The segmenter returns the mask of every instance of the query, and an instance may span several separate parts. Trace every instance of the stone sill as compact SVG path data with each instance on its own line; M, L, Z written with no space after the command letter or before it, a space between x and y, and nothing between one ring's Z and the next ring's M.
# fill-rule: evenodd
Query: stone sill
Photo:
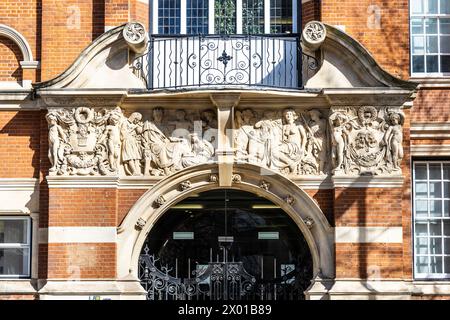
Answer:
M443 76L439 77L435 76L423 77L417 77L413 76L408 80L419 83L419 85L418 89L425 88L450 88L450 76Z
M35 279L18 279L4 278L0 278L0 295L13 295L34 294L38 293L35 287Z

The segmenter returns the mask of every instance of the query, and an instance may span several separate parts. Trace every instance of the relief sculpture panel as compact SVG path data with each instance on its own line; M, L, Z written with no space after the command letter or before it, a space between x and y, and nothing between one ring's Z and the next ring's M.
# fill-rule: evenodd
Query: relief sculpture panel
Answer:
M158 107L154 108L145 116L139 112L133 112L127 117L120 108L112 109L100 109L82 107L70 109L51 109L46 116L49 128L49 157L51 164L49 175L117 175L140 176L145 175L158 176L167 175L192 165L206 163L214 159L217 136L217 124L215 112L211 110L196 111L174 110L164 110Z
M359 107L336 107L319 109L298 109L291 107L279 109L236 108L235 113L233 137L236 162L252 163L290 176L323 175L401 175L401 169L404 116L400 108L363 106ZM216 161L215 156L218 138L217 113L212 109L165 109L156 107L138 112L125 113L120 109L79 107L75 108L54 108L49 110L46 117L49 131L49 148L48 153L51 164L49 175L72 175L87 176L91 175L166 176L190 166Z
M329 171L327 157L328 144L327 123L324 112L317 110L304 111L300 112L288 107L281 111L258 111L250 109L236 111L236 131L235 135L236 161L247 162L279 171L286 174L299 175L316 175L325 173Z
M236 149L236 161L252 163L275 170L287 175L319 175L323 174L348 175L366 175L401 174L400 164L403 157L403 149L402 145L404 116L399 108L377 108L369 106L323 109L299 110L288 108L281 111L246 109L236 111L235 125L236 129L234 140Z

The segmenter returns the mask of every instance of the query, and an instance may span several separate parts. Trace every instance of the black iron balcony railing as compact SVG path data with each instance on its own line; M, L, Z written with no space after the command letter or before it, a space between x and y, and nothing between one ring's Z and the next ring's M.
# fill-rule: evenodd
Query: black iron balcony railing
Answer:
M239 86L289 88L294 89L303 88L303 78L304 68L312 70L318 66L315 58L302 53L300 34L288 34L284 35L182 35L174 36L152 35L150 37L148 52L133 63L136 69L140 69L149 89L164 89L190 87L220 86Z

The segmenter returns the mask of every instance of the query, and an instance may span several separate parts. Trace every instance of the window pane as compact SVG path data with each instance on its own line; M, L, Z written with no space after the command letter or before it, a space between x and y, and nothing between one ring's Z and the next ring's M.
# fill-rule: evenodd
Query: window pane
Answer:
M446 257L443 259L445 259L444 261L445 273L449 273L450 275L450 257Z
M208 22L208 0L187 0L186 30L188 34L208 34L209 27Z
M440 3L440 13L443 14L450 14L450 0L441 0Z
M450 215L450 201L448 200L444 200L444 209L443 213L444 217L449 217Z
M413 72L416 73L421 73L425 72L424 57L425 56L413 56Z
M438 221L430 221L430 235L433 236L440 236L442 232L441 226L441 222L440 220Z
M423 34L423 20L421 19L411 19L412 30L412 34Z
M215 0L215 32L218 34L236 34L236 0Z
M449 73L450 71L450 55L446 55L448 56L441 56L441 72L444 72Z
M427 183L425 182L416 182L415 185L415 194L416 198L426 198L428 197L427 188Z
M444 225L444 235L446 236L450 236L450 220L445 220L443 221Z
M450 18L446 19L442 18L444 19L440 19L440 34L450 34ZM449 0L449 4L450 2L450 0Z
M423 222L421 223L416 223L415 226L415 235L418 236L427 236L428 232L427 223L423 223Z
M440 180L442 179L441 174L441 164L432 163L434 164L429 164L429 179L432 180Z
M450 198L450 182L443 182L444 188L443 197L446 198Z
M437 19L435 18L428 18L430 19L425 19L425 28L426 34L437 34Z
M440 200L435 200L433 201L429 201L430 211L430 216L433 217L441 217L442 215L442 201Z
M9 220L0 220L0 243L27 243L27 226L28 220Z
M441 48L440 49L440 53L450 53L450 36L441 36L440 39L440 44Z
M416 245L415 243L416 250L416 254L428 254L428 238L422 237L418 238L416 238Z
M0 275L20 275L29 276L29 249L11 249L0 249Z
M413 36L412 39L412 53L415 54L423 54L425 49L424 41L424 37L422 36Z
M271 0L270 3L271 8L270 9L270 27L271 33L292 33L292 1L290 0Z
M438 37L436 36L427 36L426 49L427 53L438 53Z
M442 254L442 238L438 237L440 238L430 238L430 254Z
M243 0L243 32L246 34L259 34L264 33L264 0Z
M181 30L180 22L181 16L180 10L181 10L180 4L180 0L159 0L158 3L159 28L158 32L161 34L179 34Z
M415 14L420 14L424 12L423 4L423 0L411 0L411 5L412 13Z
M438 12L438 0L429 0L427 1L426 1L428 5L427 6L426 13L433 14L437 14Z
M444 241L444 254L450 254L450 238L445 238Z
M425 164L416 164L415 167L415 179L418 180L426 180L427 178L427 165ZM449 168L449 174L450 172L450 166Z
M448 180L450 180L450 165L448 164L443 164L443 179Z
M441 198L442 194L441 191L442 187L441 186L441 182L429 182L429 194L430 198Z
M426 69L428 73L436 72L440 71L438 69L438 56L436 55L434 56L428 56L426 57L427 65L427 69Z
M430 257L430 272L433 273L442 273L442 257Z
M416 211L416 217L426 217L428 216L427 201L425 200L416 200L415 213Z
M416 257L416 272L419 273L428 273L428 257Z

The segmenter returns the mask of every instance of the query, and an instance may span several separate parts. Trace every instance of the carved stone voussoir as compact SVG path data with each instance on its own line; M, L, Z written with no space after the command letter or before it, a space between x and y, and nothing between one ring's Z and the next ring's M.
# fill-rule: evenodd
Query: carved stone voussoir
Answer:
M136 223L135 228L138 230L142 230L146 223L146 220L142 219L144 218L139 218Z
M159 195L157 199L154 202L154 206L157 208L161 207L166 201L166 200L163 195Z
M295 202L295 198L290 195L288 195L285 199L285 201L287 204L292 206Z
M233 174L232 177L232 182L235 183L240 183L242 182L242 178L240 174Z
M270 183L264 180L262 180L259 185L259 187L263 189L264 190L268 191L270 188Z
M188 180L183 182L180 185L180 189L181 191L185 191L189 189L190 187L191 189L191 182Z

